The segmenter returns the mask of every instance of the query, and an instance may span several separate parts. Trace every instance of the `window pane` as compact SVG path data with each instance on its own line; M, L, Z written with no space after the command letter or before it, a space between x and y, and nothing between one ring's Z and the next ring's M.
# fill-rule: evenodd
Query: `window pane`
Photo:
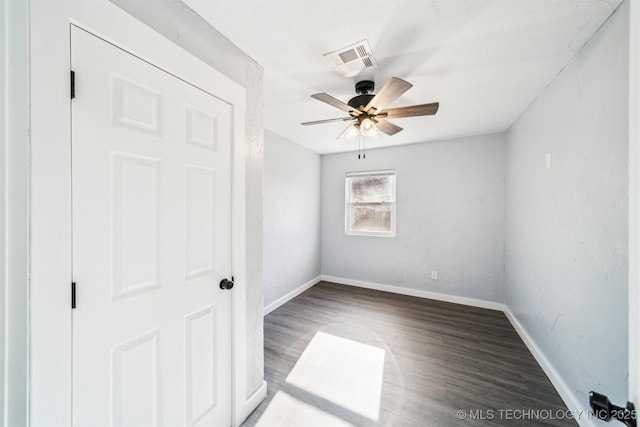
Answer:
M387 175L375 176L351 177L350 195L350 200L355 203L362 202L393 202L393 188L392 184L393 176Z
M372 232L391 232L391 214L392 208L390 205L368 204L351 206L351 231Z

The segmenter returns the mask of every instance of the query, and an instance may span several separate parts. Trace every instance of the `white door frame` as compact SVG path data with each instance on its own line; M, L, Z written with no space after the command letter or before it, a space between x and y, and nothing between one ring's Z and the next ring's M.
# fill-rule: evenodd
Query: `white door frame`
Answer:
M0 425L24 425L27 421L27 376L28 340L27 336L28 296L28 187L29 141L28 88L28 3L13 1L0 4L0 89L0 99L4 100L0 110L0 192L2 196L0 202L0 314L0 385Z
M640 2L629 0L630 9L629 16L630 21L629 58L629 198L629 276L628 293L629 303L628 307L629 315L628 335L629 333L629 400L635 403L636 408L640 407L640 284Z
M70 285L72 280L71 221L71 154L69 77L70 59L70 27L74 24L181 78L206 89L232 104L233 137L232 164L232 269L236 285L232 292L232 343L233 425L239 425L261 400L260 396L247 399L246 344L246 312L245 171L245 138L244 133L245 89L105 0L82 1L64 0L32 0L30 4L31 64L31 270L30 299L30 425L69 426L72 421L72 319L70 307Z

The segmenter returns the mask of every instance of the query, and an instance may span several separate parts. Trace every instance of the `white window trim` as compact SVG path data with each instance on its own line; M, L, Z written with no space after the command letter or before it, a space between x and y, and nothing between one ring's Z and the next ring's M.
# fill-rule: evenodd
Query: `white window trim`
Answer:
M361 171L357 172L347 172L345 176L345 234L349 236L387 237L388 238L392 238L396 237L396 207L397 203L396 194L396 172L393 168L386 170ZM352 205L350 199L350 182L349 178L365 176L382 176L385 175L389 175L393 177L392 194L393 198L393 202L391 202L391 232L361 231L356 231L350 230L350 219L351 207Z

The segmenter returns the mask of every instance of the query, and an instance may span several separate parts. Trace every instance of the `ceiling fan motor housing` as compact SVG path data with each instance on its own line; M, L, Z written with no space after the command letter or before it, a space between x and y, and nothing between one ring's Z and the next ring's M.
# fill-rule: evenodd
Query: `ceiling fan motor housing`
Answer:
M375 95L369 94L365 94L363 95L359 95L353 98L348 101L348 105L354 108L355 109L362 111L364 108L374 96Z
M372 93L374 89L374 82L369 80L365 80L356 83L355 87L356 91L359 95L354 97L348 101L348 105L356 109L361 111L369 102L374 96Z

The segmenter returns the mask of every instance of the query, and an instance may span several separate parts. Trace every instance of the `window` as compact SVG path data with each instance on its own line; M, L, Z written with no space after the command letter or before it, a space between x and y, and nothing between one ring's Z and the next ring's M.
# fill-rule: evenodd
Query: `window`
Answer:
M347 173L345 183L345 232L349 235L382 236L389 237L395 237L395 170L385 170L383 171L359 172Z

